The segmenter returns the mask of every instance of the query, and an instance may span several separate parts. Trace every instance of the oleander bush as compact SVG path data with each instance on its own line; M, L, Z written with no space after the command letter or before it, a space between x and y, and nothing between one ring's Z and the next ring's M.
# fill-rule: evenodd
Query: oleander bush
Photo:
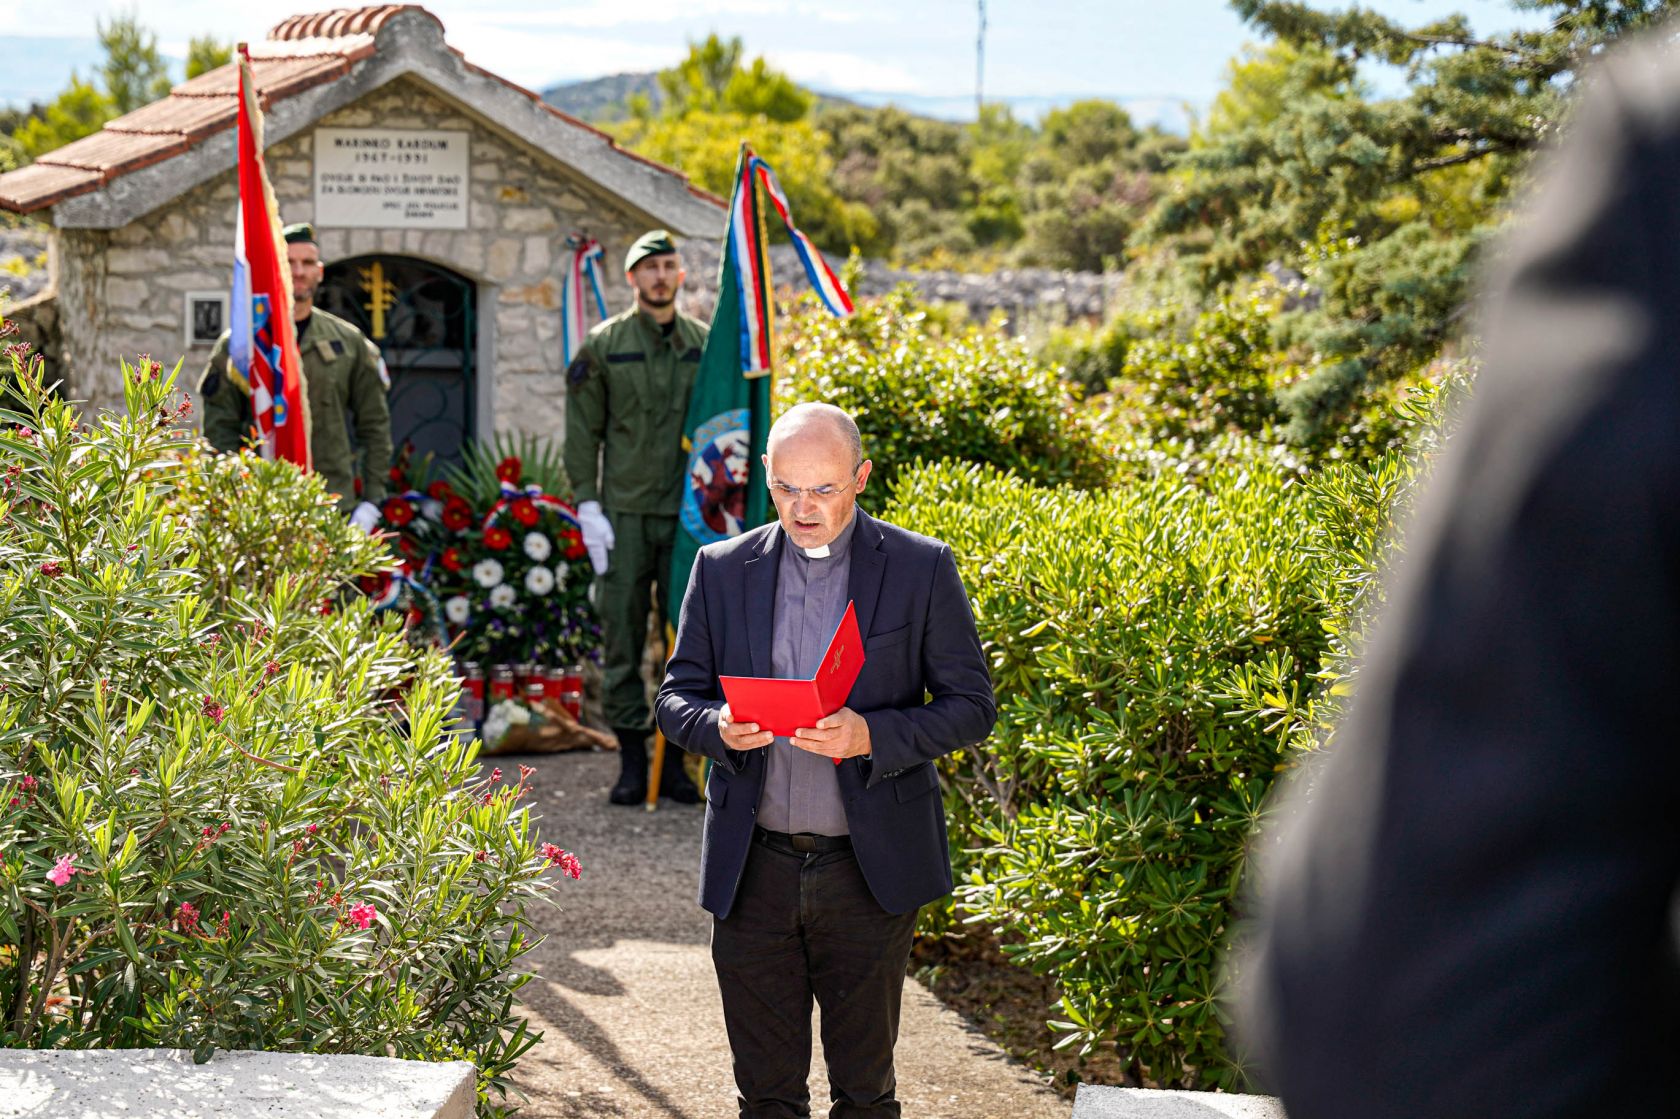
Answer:
M880 299L861 301L856 315L838 320L807 302L789 332L777 394L778 407L818 399L845 408L857 420L879 487L872 500L891 490L900 471L915 461L957 460L995 465L1035 482L1088 488L1105 485L1113 472L1101 426L1080 401L1077 390L1061 379L1057 368L1035 359L1024 344L990 328L942 321L905 286Z
M170 375L149 361L123 371L126 414L86 418L48 395L27 355L13 354L8 378L22 405L0 415L0 1045L11 1047L185 1047L204 1060L218 1048L360 1053L476 1064L481 1115L505 1114L512 1066L535 1041L516 1001L532 936L528 908L552 889L552 866L573 874L576 860L535 834L523 780L484 774L450 723L457 688L445 658L406 643L396 620L376 620L352 580L391 562L380 546L344 523L316 479L282 463L193 453Z
M984 466L943 462L901 476L887 519L949 542L960 562L998 693L999 721L991 741L943 762L958 874L957 915L992 927L1015 960L1056 977L1065 998L1055 1025L1070 1045L1116 1045L1133 1082L1182 1087L1231 1087L1243 1076L1225 1050L1216 999L1220 960L1249 835L1261 821L1264 795L1315 729L1310 698L1327 685L1322 675L1346 647L1338 640L1388 525L1389 506L1412 472L1397 452L1371 465L1332 466L1306 482L1249 461L1208 463L1194 482L1168 470L1103 493L1042 487Z

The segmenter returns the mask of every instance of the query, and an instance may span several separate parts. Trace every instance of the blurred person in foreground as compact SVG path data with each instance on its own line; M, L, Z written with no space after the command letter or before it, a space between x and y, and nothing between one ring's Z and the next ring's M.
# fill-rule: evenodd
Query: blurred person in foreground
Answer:
M1623 46L1588 80L1562 148L1547 157L1533 203L1506 248L1486 314L1485 371L1411 526L1385 618L1374 635L1359 695L1335 741L1287 802L1278 847L1257 854L1256 925L1236 959L1237 1023L1265 1086L1279 1094L1291 1119L1672 1114L1676 960L1675 889L1680 877L1680 816L1670 799L1680 772L1670 700L1680 689L1680 101L1680 57L1661 39Z

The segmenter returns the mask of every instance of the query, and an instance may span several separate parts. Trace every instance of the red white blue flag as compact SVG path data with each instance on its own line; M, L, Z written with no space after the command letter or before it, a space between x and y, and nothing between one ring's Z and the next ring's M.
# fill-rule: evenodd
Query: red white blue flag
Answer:
M307 471L312 465L307 394L292 319L292 291L277 204L265 172L263 160L263 118L257 102L248 53L240 46L240 92L237 125L238 196L233 287L230 305L229 360L249 390L259 451L264 458L289 460Z
M577 355L587 332L585 286L587 281L600 320L607 317L600 279L603 257L603 247L593 239L578 241L574 238L572 258L563 281L561 295L561 316L563 357L562 368L569 368Z

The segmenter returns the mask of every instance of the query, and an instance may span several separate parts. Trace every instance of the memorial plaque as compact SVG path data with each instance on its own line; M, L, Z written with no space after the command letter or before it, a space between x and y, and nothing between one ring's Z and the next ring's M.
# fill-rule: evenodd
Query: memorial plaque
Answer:
M468 223L469 137L468 131L348 128L318 128L314 134L315 224L319 227L422 229L465 229Z

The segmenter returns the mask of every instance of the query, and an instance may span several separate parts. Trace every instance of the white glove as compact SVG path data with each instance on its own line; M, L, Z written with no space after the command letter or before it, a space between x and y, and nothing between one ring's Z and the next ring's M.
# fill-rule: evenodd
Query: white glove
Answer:
M585 501L579 505L577 515L580 531L591 562L598 574L606 574L609 564L609 554L615 544L615 536L611 525L597 501Z
M372 534L378 525L382 515L379 507L365 501L359 504L351 513L349 519L351 524L365 533Z

